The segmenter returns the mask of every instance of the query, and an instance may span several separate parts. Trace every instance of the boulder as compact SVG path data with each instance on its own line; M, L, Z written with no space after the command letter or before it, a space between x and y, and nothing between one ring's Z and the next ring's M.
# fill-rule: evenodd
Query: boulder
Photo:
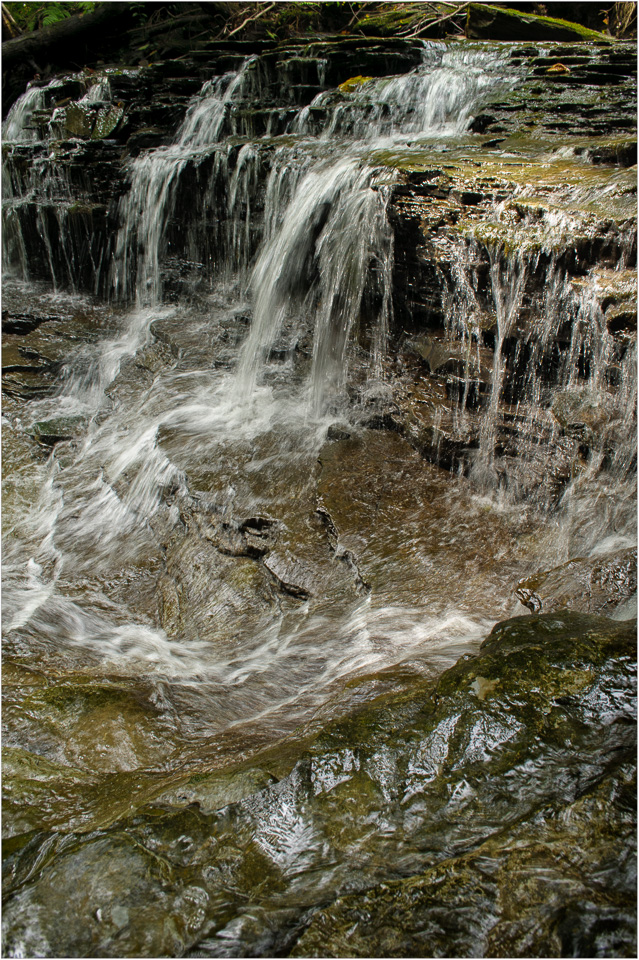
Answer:
M43 941L49 954L261 956L634 956L636 896L634 846L636 837L635 736L636 624L566 612L514 618L496 625L476 656L465 656L436 681L413 678L401 690L385 688L322 725L315 724L248 760L221 766L219 756L204 758L200 746L191 772L163 764L147 721L163 704L145 705L144 689L105 680L99 685L19 678L27 704L44 703L52 720L69 703L85 723L109 721L115 751L125 708L134 747L159 764L150 774L128 772L126 758L114 772L97 776L69 757L63 762L10 752L4 791L30 811L25 833L6 843L6 949L41 953ZM90 797L91 817L77 818L65 836L55 830L59 808ZM179 712L163 717L170 740L179 734ZM372 675L352 681L371 689ZM79 879L87 896L77 897Z

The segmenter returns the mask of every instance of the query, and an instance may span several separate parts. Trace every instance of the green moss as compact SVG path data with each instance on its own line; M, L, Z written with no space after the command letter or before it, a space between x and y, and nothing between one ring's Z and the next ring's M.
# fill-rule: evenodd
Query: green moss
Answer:
M468 8L466 24L466 36L498 40L526 41L563 40L569 41L577 36L585 40L610 43L612 39L605 34L595 31L573 22L561 19L525 13L515 9L498 7L487 4L471 3Z
M499 8L501 13L508 14L518 17L522 17L525 22L544 24L552 27L565 28L577 34L586 40L603 41L607 43L612 42L610 37L598 31L593 30L575 22L562 19L539 15L523 14L519 11L509 8Z
M343 93L349 93L367 83L374 78L366 76L355 76L340 84L338 89Z
M77 202L68 207L68 213L74 215L85 215L89 216L92 215L95 210L104 209L104 206L96 203L89 203Z

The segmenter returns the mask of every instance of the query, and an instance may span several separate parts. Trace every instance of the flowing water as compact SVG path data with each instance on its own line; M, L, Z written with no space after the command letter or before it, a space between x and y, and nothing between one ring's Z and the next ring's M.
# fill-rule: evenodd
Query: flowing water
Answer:
M68 206L73 198L63 173L50 160L9 198L5 303L18 314L23 304L58 320L43 355L58 335L67 337L57 389L26 404L10 398L4 408L3 607L6 664L84 685L138 684L138 700L121 707L36 714L22 707L4 735L6 744L85 771L167 773L248 756L314 718L331 716L364 695L353 679L372 675L372 691L387 676L434 676L476 648L496 620L524 612L513 593L518 578L564 560L577 542L582 555L633 543L631 450L619 442L602 481L601 458L567 488L563 509L550 513L499 488L494 459L496 422L505 384L504 348L516 324L531 260L491 248L490 274L496 317L496 345L477 458L468 478L428 463L396 433L362 427L389 398L387 347L391 324L394 242L387 209L397 171L374 160L381 152L418 147L437 156L457 146L486 96L517 82L500 53L426 45L423 65L407 76L362 82L346 101L324 91L307 107L274 115L264 137L254 137L242 106L260 93L264 82L258 57L207 83L193 99L171 144L142 152L128 166L129 189L119 201L113 257L95 264L97 291L108 276L110 302L63 291L48 219L39 220L55 289L29 280L28 252L11 212L34 196ZM612 346L596 336L598 299L587 284L571 302L578 318L561 382L570 387L587 336L597 340L588 397L593 406L605 393ZM458 247L448 329L469 342L476 297L472 244ZM27 92L8 117L5 141L32 141L31 115L43 104L41 88ZM43 457L24 437L24 428L63 419L74 436ZM628 422L634 400L629 352L609 423ZM522 389L518 417L540 409L544 384L533 376ZM176 287L173 257L180 246L183 264L205 264ZM465 419L470 369L457 416ZM547 311L548 340L561 321ZM111 97L107 84L90 96L101 101ZM563 290L564 276L557 267L555 289ZM24 934L28 950L41 934Z

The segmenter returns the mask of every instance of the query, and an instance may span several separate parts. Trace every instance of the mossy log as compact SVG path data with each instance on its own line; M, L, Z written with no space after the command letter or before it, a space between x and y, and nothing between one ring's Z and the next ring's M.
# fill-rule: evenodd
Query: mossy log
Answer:
M518 10L498 7L481 3L471 3L468 8L466 27L467 38L518 42L522 41L535 42L543 41L610 40L606 35L570 21L524 13Z

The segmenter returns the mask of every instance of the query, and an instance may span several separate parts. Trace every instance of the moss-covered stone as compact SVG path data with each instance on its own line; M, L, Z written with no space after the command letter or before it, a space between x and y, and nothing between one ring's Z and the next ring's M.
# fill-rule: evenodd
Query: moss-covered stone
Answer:
M338 89L343 93L350 93L358 89L369 81L373 79L372 77L356 76L349 79L340 84Z
M636 783L630 763L624 770L619 783L625 803L611 816L611 785L602 784L564 809L548 808L540 816L482 844L475 852L454 857L418 876L381 884L364 893L343 897L330 906L319 910L289 955L294 956L358 957L533 956L607 956L610 949L619 957L633 956L635 933L629 900L614 874L616 863L624 870L632 870L632 805ZM583 866L597 863L610 884L607 890L584 875Z
M606 35L570 21L526 13L517 10L481 3L471 3L468 8L466 24L466 34L468 38L517 42L568 41L577 39L592 40L611 40Z
M29 429L29 435L41 443L51 447L59 442L71 439L79 435L86 430L87 418L81 415L55 417L49 420L36 422Z

